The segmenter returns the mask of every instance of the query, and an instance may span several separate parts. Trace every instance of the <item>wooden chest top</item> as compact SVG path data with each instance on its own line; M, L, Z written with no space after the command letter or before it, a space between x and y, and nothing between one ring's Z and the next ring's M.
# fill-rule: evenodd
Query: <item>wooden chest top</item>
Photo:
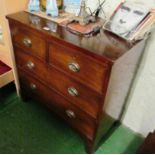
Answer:
M32 28L35 33L39 33L38 32L43 34L42 38L52 40L52 38L58 42L63 43L63 45L66 45L77 50L79 50L90 55L91 56L101 60L107 61L108 63L112 63L115 61L130 49L131 49L133 45L125 41L110 33L105 31L102 29L100 33L92 37L86 37L73 34L66 29L66 28L55 23L54 24L57 28L56 32L47 31L42 28L48 25L46 24L51 22L51 24L54 23L50 21L46 19L39 17L39 22L36 24L32 22L33 15L23 11L23 12L12 14L7 16L11 24L11 21L17 22L22 28L22 26L26 27L27 26Z

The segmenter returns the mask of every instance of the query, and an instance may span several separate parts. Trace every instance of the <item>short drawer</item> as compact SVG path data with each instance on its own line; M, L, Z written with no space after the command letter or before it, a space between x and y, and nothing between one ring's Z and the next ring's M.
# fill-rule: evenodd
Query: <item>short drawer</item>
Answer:
M44 85L34 78L30 76L22 71L19 70L19 77L22 91L28 92L31 96L36 98L43 102L44 103L53 111L57 114L59 115L67 121L71 126L84 135L88 138L92 139L93 135L94 135L95 125L95 120L77 108L68 101L62 96L61 96Z
M95 59L88 56L79 51L74 50L70 48L59 44L54 42L55 43L51 43L49 49L49 60L50 64L52 64L64 70L70 74L70 75L79 80L96 91L101 92L103 91L103 87L105 80L106 74L108 69L108 65L100 63Z
M17 67L31 73L31 74L35 74L37 77L38 78L46 81L47 73L47 69L45 68L47 68L46 64L41 61L33 56L30 55L24 52L19 48L15 48L15 55Z
M46 43L42 38L41 36L36 36L36 34L33 34L33 33L21 28L15 27L14 27L12 31L13 44L17 44L18 45L22 48L26 50L26 52L27 52L41 59L45 60L46 44Z

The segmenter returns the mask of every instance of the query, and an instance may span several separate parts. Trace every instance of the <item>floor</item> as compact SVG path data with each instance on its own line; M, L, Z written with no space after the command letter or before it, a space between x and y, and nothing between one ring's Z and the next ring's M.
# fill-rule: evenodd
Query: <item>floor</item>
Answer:
M67 125L61 120L56 117L45 107L39 103L34 102L30 101L28 102L24 102L17 96L15 92L14 85L12 84L5 87L0 90L0 154L6 154L4 153L10 154L17 153L24 154L41 154L58 154L56 153L71 154L78 153L80 154L85 153L83 142L79 136ZM137 149L141 144L143 142L143 138L126 127L118 123L119 124L115 125L109 133L108 136L103 139L100 146L96 152L96 154L107 153L115 154L115 153L119 154L124 153L135 153Z

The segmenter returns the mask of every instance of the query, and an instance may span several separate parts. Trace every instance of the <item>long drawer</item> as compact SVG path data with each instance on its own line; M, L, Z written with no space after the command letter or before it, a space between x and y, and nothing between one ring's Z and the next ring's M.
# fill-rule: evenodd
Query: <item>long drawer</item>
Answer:
M32 96L32 95L44 102L48 107L63 118L68 122L69 122L72 127L76 129L82 134L88 138L91 139L93 138L95 127L95 120L88 115L77 108L68 101L62 96L53 91L49 88L45 86L45 85L41 83L33 77L26 73L20 70L18 70L19 72L19 77L21 85L22 91L24 91Z
M98 113L100 105L99 105L101 101L103 96L102 96L96 92L88 88L82 84L70 78L63 73L59 71L53 67L45 65L45 64L34 57L27 54L18 49L17 48L15 52L16 58L16 60L18 68L19 68L30 73L30 74L34 74L37 78L43 81L50 87L61 93L67 97L70 101L82 110L89 114L90 115L95 118L97 118Z
M94 59L89 56L86 55L79 51L77 51L73 49L59 44L54 42L53 41L50 45L49 50L49 63L56 66L65 71L76 79L80 80L80 82L81 82L95 90L100 93L102 93L104 84L108 69L108 65L104 63L100 63L98 62Z

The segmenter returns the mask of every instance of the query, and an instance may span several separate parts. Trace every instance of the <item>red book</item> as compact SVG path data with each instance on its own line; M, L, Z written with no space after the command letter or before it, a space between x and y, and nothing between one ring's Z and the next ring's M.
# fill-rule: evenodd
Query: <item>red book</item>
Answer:
M0 62L0 75L1 75L11 70L12 69L1 61Z

